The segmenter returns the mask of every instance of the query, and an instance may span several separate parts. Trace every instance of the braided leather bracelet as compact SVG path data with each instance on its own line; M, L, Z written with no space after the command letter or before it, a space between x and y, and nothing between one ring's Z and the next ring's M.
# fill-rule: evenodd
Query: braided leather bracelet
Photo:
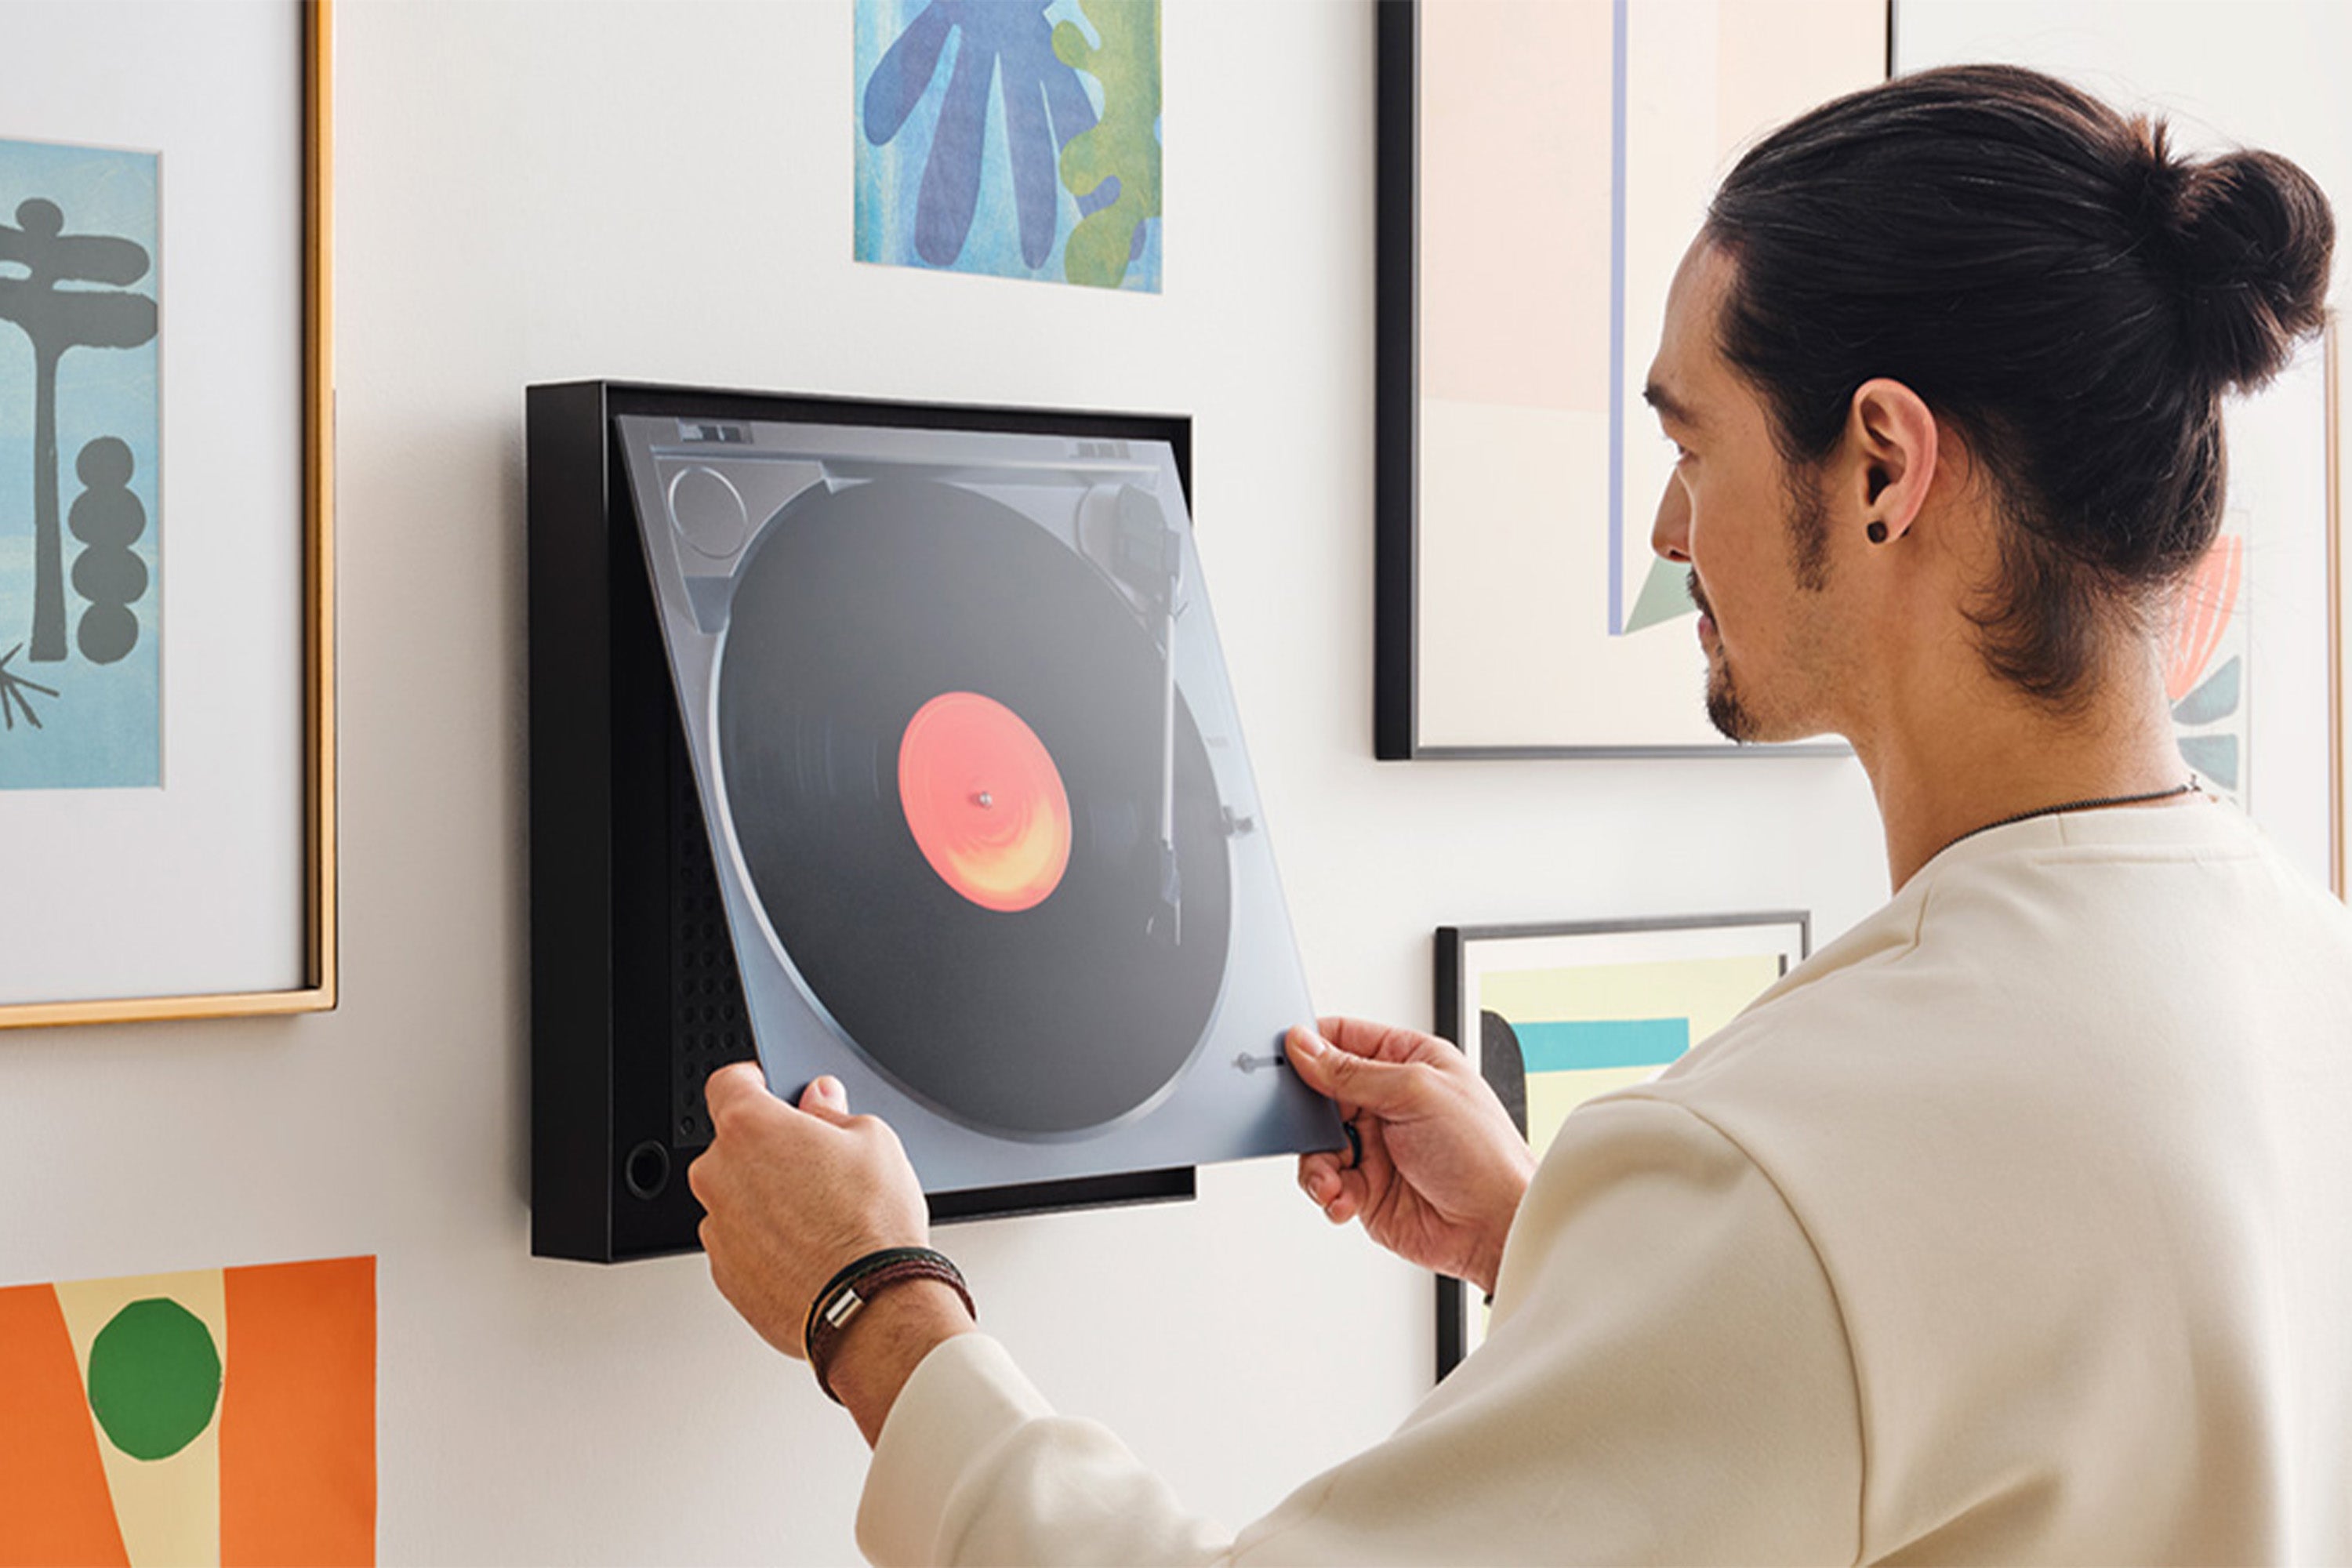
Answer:
M937 1279L951 1287L976 1321L977 1312L966 1281L955 1265L942 1254L925 1247L890 1247L865 1255L838 1271L813 1300L803 1327L804 1352L820 1387L835 1404L843 1403L829 1383L830 1364L846 1325L877 1295L895 1286L917 1279Z

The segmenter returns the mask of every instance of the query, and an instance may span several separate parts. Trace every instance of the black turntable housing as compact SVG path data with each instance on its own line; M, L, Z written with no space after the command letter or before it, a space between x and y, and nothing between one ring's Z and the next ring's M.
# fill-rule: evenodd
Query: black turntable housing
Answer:
M995 431L1168 443L1190 490L1188 419L809 398L595 380L527 390L532 1092L532 1250L536 1256L609 1262L694 1249L701 1212L688 1190L684 1168L710 1140L700 1085L714 1068L754 1052L618 441L615 419L627 415ZM934 1194L932 1218L945 1220L1192 1197L1195 1173L1183 1167Z

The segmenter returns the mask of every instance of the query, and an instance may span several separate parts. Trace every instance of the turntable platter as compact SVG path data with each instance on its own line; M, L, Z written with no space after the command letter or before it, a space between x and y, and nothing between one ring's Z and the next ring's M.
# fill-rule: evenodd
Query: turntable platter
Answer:
M1161 865L1165 661L1146 624L1097 570L1035 521L972 489L892 477L798 496L762 529L740 573L717 672L716 734L727 813L761 910L799 979L859 1053L911 1094L953 1121L1003 1135L1048 1139L1087 1133L1150 1107L1176 1080L1209 1031L1226 967L1234 894L1223 812L1204 743L1180 692L1172 742L1174 882Z

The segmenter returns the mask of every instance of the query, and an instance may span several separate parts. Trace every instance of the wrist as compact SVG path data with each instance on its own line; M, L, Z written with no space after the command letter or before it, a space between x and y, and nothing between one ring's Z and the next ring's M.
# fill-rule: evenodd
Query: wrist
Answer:
M1481 1243L1465 1277L1491 1300L1498 1277L1501 1259L1518 1211L1533 1174L1534 1161L1531 1152L1504 1202L1499 1205L1485 1228Z
M1481 1292L1487 1304L1491 1306L1499 1272L1501 1248L1497 1247L1482 1250L1479 1256L1473 1259L1464 1277L1466 1283Z
M921 1362L943 1342L975 1330L974 1319L951 1287L937 1279L915 1279L905 1283L873 1300L843 1332L828 1368L831 1391L852 1415L870 1446L875 1443L900 1392Z

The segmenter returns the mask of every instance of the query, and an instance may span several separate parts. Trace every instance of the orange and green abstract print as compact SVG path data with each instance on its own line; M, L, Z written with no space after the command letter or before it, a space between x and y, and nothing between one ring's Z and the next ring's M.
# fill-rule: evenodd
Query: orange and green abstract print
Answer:
M375 1259L362 1258L0 1289L0 1568L36 1564L371 1564L374 1558Z

